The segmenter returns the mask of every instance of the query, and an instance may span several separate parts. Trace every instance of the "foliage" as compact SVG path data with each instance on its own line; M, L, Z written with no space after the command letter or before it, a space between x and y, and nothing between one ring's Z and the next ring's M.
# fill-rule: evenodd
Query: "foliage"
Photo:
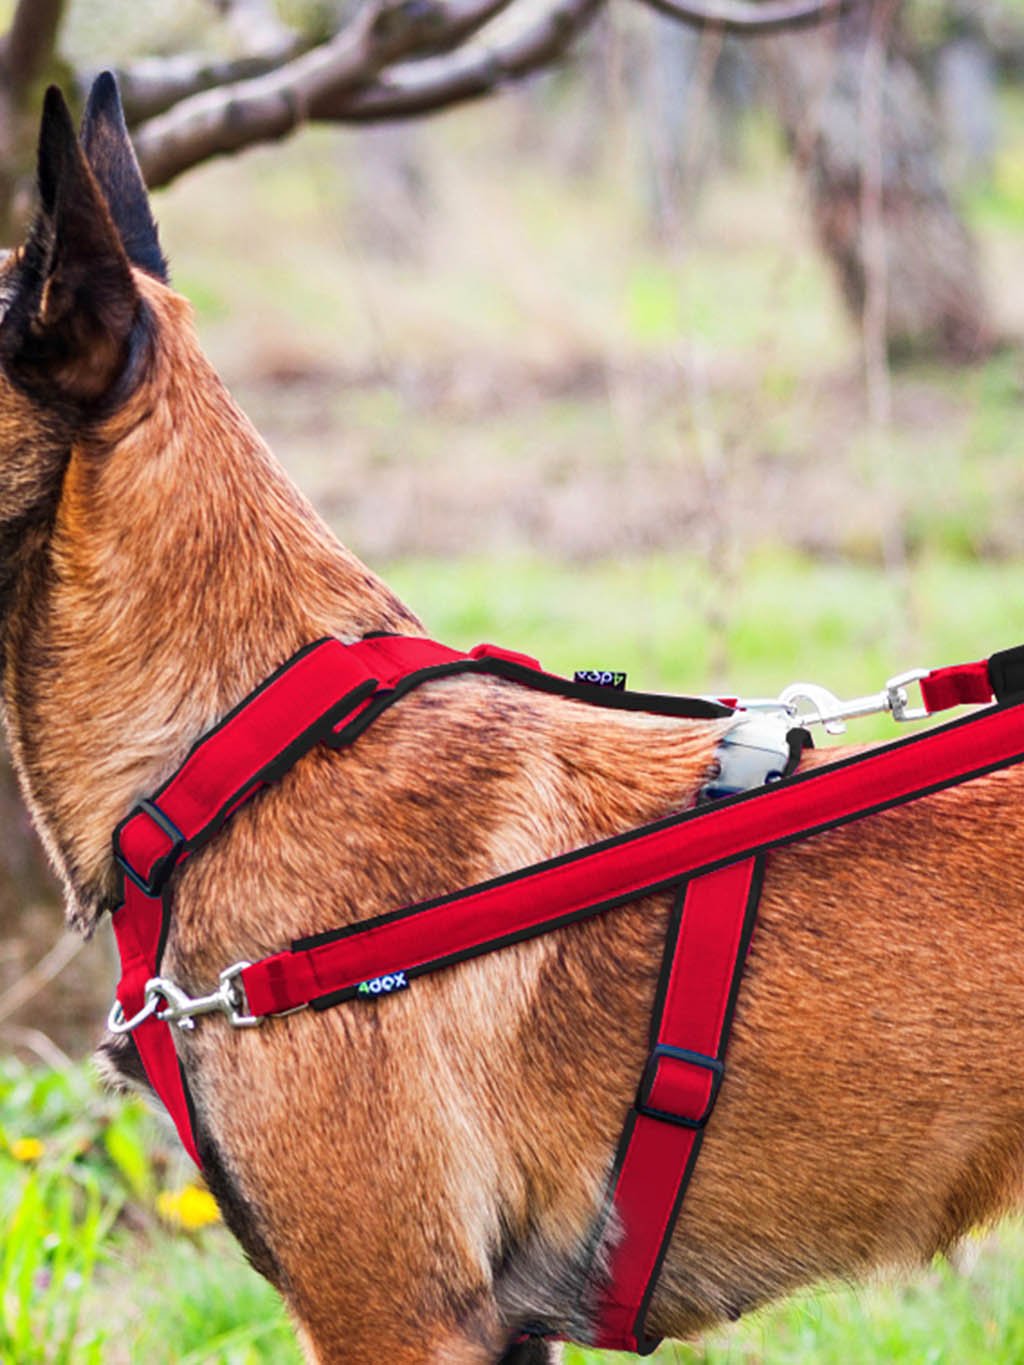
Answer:
M171 1169L159 1130L136 1102L103 1095L87 1067L53 1071L23 1069L8 1062L0 1066L0 1119L4 1132L0 1179L0 1360L11 1365L281 1365L299 1365L300 1355L277 1296L244 1262L222 1228L199 1233L159 1224L153 1213L154 1195ZM715 1334L700 1346L666 1345L653 1359L659 1365L844 1365L851 1360L956 1365L968 1360L1013 1365L1024 1357L1024 1315L1017 1290L1024 1259L1024 1226L1012 1223L995 1235L969 1242L955 1267L941 1260L905 1283L804 1294ZM598 1365L613 1358L571 1348L564 1365ZM25 1147L18 1161L11 1149L27 1138L43 1148Z
M0 1066L0 1223L4 1228L0 1254L0 1358L28 1365L100 1361L104 1333L82 1323L82 1311L109 1232L140 1164L146 1164L136 1117L131 1108L98 1097L90 1077L80 1069L33 1073L8 1060Z
M208 1192L182 1180L183 1159L164 1145L164 1132L139 1100L117 1098L100 1090L88 1065L57 1070L30 1069L7 1058L0 1065L0 1361L12 1365L112 1365L143 1360L158 1365L192 1365L216 1361L228 1365L278 1364L300 1358L274 1292L251 1272L221 1227L209 1228L218 1216Z

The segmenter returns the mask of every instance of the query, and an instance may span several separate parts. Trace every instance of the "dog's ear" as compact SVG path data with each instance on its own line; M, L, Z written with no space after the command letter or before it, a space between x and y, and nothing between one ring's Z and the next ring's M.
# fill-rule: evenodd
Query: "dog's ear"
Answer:
M140 301L120 236L80 146L66 102L55 86L46 92L39 140L38 169L39 210L17 265L0 334L0 356L13 377L43 400L91 404L108 393L124 367Z
M99 75L93 83L83 120L81 137L86 157L106 200L130 261L135 265L165 283L169 280L168 266L160 245L157 226L151 211L147 191L127 128L116 78L108 71Z

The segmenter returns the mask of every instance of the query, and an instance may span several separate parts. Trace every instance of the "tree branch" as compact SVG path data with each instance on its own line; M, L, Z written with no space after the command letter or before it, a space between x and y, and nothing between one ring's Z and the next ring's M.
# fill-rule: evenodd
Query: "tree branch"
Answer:
M3 54L10 90L15 102L28 91L45 71L55 50L58 32L64 15L67 0L18 0L9 30L4 40Z
M557 60L607 0L390 0L371 0L334 38L318 47L248 75L229 64L193 62L176 74L165 62L163 86L155 76L146 87L142 66L125 74L128 114L140 120L134 141L144 175L151 189L166 184L194 164L258 143L283 138L307 120L366 122L409 118L481 96ZM759 34L833 18L870 0L643 0L647 4L686 24L713 25L723 31ZM509 11L487 43L459 46L505 11ZM175 79L188 96L180 100L173 93ZM142 122L145 110L160 111Z
M727 33L742 35L758 35L810 25L836 18L870 0L641 0L648 6L669 17L690 25L716 27Z
M185 100L137 128L135 142L140 164L150 189L167 183L189 167L217 155L232 152L254 143L282 138L308 119L328 118L346 94L371 84L384 68L413 53L437 50L460 43L508 6L511 0L372 0L330 41L262 75L204 91Z
M372 85L325 107L322 117L345 122L366 122L403 119L438 110L479 97L555 62L603 5L605 0L559 0L528 24L520 25L500 40L464 48L448 56L426 59L388 68Z
M220 59L200 54L182 54L168 57L144 58L124 68L115 68L127 122L131 127L163 113L184 100L204 91L254 78L274 70L309 49L311 44L293 32L277 49L266 49L234 58ZM79 74L77 82L81 93L87 93L97 72Z

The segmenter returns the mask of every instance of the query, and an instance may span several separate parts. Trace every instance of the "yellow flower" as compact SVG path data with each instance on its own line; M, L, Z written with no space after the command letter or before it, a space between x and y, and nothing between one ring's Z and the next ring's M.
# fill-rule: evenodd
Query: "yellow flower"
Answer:
M216 1201L208 1191L192 1184L188 1184L178 1191L164 1190L157 1197L157 1211L162 1218L169 1223L186 1230L195 1230L219 1221L220 1215Z
M44 1155L45 1149L44 1143L40 1139L33 1137L26 1137L14 1140L10 1144L10 1152L16 1161L28 1163L36 1162Z

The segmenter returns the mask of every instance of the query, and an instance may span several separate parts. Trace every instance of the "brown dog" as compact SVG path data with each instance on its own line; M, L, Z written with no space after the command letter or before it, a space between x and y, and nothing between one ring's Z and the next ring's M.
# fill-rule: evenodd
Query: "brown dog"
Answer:
M172 292L111 80L94 90L80 148L62 99L49 94L40 135L39 216L26 244L0 270L0 579L6 724L25 794L66 888L70 918L86 932L117 899L110 833L131 807L176 769L194 740L303 643L330 633L350 642L373 630L419 632L417 619L335 539L284 475L201 355L186 302ZM539 1319L585 1341L596 1287L587 1280L604 1181L641 1066L668 905L654 899L429 977L377 1010L340 1007L237 1033L213 1019L177 1040L197 1108L202 1160L229 1224L290 1305L312 1361L495 1362L524 1322ZM1024 828L1016 810L1024 775L1015 768L773 854L730 1050L730 1070L652 1307L651 1333L685 1337L804 1283L924 1259L1020 1200L1024 1134L1024 1072L1017 1044L1024 1001ZM348 751L314 750L179 872L165 971L190 991L209 989L222 965L275 952L294 939L464 886L686 807L706 773L722 725L608 713L480 677L431 683L392 708ZM130 1073L133 1049L110 1046L110 1055Z

